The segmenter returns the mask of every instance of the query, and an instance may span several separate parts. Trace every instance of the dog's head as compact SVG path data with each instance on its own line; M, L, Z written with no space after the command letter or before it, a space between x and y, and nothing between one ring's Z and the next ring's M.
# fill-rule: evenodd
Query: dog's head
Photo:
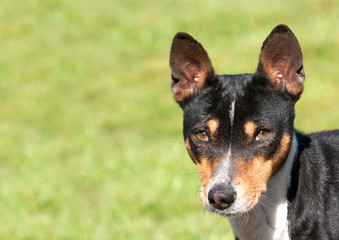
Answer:
M226 75L216 75L208 55L202 45L189 35L185 33L179 33L174 37L170 54L170 67L172 75L171 85L174 98L183 110L184 114L184 137L187 150L193 161L197 166L202 183L200 190L201 199L207 210L226 216L234 216L250 211L258 202L260 197L266 190L268 180L283 166L289 152L293 135L294 105L302 93L305 77L301 49L296 38L290 29L284 25L278 25L271 33L263 43L256 72L252 74Z

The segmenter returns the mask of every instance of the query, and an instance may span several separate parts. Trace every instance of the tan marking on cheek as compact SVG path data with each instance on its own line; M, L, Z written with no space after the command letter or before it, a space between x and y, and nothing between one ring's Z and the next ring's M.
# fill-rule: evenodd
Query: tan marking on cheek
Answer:
M189 144L189 140L190 139L186 138L185 143L185 145L188 151L191 151L190 142Z
M213 176L216 168L216 164L214 162L216 161L212 161L207 158L203 158L199 161L202 162L198 164L198 167L199 175L203 184L208 184L210 180Z
M195 158L190 145L188 137L187 139L186 137L185 144L187 151L191 158L194 163L197 164L198 168L199 175L202 182L201 186L200 187L200 195L203 203L205 206L206 196L206 191L207 187L215 172L217 167L217 161L208 159L209 158L201 158L199 162Z
M247 135L251 137L253 137L254 134L256 130L257 126L253 121L247 121L244 126L244 130Z
M206 194L206 190L208 186L211 179L212 179L217 167L217 161L211 161L210 159L206 158L202 158L201 160L200 158L200 163L197 164L198 168L199 175L202 182L200 189L200 195L203 202L205 205Z
M239 160L238 159L237 172L235 179L235 184L239 186L244 196L238 196L251 202L251 207L254 207L257 203L262 193L266 191L267 182L282 166L284 162L283 159L287 156L291 139L291 135L285 134L282 138L280 145L277 152L272 159L266 159L263 157L256 157L249 161Z
M189 155L193 162L196 164L196 160L190 146L189 140L190 139L186 138L185 143L186 148Z
M235 178L236 184L240 185L245 195L252 195L252 192L256 192L261 193L266 191L266 183L271 175L272 165L272 161L267 161L262 157L257 157L247 162L241 160L241 164L238 164L237 169L237 174Z
M273 175L281 168L284 163L284 161L282 161L288 154L290 148L291 138L292 138L291 135L287 134L284 134L280 143L279 149L273 157L272 162L272 175Z
M211 119L207 121L206 124L208 127L210 131L211 135L213 135L217 132L219 125L219 121L216 119Z

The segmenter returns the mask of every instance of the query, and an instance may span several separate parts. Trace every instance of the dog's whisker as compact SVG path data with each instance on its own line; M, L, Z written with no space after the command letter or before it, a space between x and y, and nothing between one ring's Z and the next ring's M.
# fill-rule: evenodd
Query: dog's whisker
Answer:
M266 199L272 200L272 198L264 194L262 194L261 197L268 198Z

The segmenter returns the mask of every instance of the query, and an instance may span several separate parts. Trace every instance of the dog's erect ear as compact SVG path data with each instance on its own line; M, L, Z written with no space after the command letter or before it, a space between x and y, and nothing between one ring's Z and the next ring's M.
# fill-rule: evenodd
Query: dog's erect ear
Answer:
M299 98L303 90L305 77L302 54L300 46L292 31L285 25L277 25L272 31L263 44L260 55L258 68L256 74L265 74L270 80L270 84L273 88L284 92L296 99Z
M214 75L214 71L210 60L207 53L204 49L201 44L188 34L186 33L177 33L173 40L171 48L170 55L169 63L172 75L171 85L174 99L181 105L185 100L193 94L202 90L206 79Z

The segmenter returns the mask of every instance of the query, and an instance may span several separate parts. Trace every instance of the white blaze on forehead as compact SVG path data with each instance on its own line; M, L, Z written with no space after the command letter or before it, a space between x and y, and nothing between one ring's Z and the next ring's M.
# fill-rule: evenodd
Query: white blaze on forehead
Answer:
M229 116L231 124L231 126L233 126L234 116L235 104L235 100L233 100L230 106L229 111Z
M229 171L227 171L230 165L231 153L231 142L234 118L235 106L235 100L233 100L230 106L229 111L229 115L231 126L229 140L229 146L228 151L226 155L221 163L221 169L223 169L222 173L226 173ZM228 175L227 177L229 177Z
M228 151L222 159L219 166L218 167L206 190L207 192L207 196L210 189L216 184L220 183L224 183L225 184L230 183L231 179L229 174L230 170L231 162L231 145L232 129L234 120L235 104L235 100L233 100L229 108L229 116L231 124L231 128L230 132L229 141Z

